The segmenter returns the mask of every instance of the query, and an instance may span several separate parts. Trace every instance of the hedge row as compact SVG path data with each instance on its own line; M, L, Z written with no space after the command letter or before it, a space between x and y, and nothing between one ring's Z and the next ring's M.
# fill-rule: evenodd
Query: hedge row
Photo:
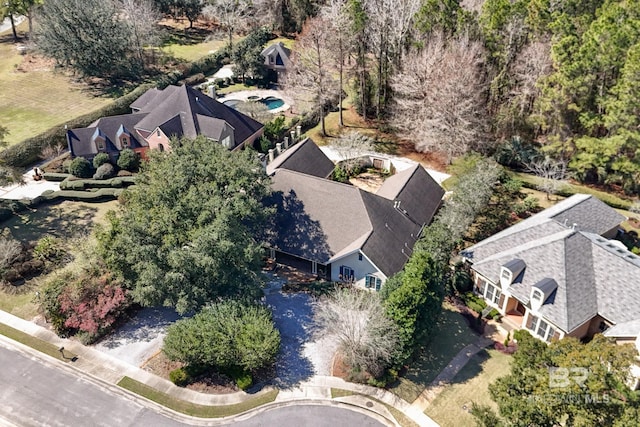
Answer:
M82 190L92 188L117 188L126 187L135 184L135 177L123 176L125 177L115 177L107 180L79 179L71 180L73 179L67 179L61 182L60 187L61 190Z
M59 173L46 172L43 176L45 180L55 182L61 182L73 176L73 175L65 173Z
M34 137L26 139L14 145L8 147L0 153L0 160L13 167L27 167L37 162L42 149L47 146L54 146L60 144L66 146L66 131L63 126L59 125L52 128ZM69 129L76 128L86 127L100 118L106 116L125 114L130 112L130 106L136 99L153 86L152 84L143 84L131 92L117 99L108 105L96 111L69 120L66 124Z

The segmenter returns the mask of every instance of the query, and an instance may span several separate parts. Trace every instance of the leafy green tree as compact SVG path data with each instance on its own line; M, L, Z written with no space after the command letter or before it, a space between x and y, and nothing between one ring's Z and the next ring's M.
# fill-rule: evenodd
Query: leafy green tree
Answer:
M101 253L109 267L121 273L131 289L131 294L135 301L144 305L161 305L175 307L180 314L198 308L220 297L242 295L246 296L259 295L262 248L255 238L270 211L262 203L269 190L269 181L253 150L231 153L219 144L210 141L201 136L193 140L173 140L171 153L152 151L133 189L125 194L125 204L121 214L110 216L109 224L99 235Z
M73 175L80 178L89 178L92 174L92 170L90 162L86 158L82 157L75 157L72 161L69 167L69 172Z
M401 284L387 294L384 303L387 314L398 327L402 346L398 362L402 363L408 359L426 343L433 330L441 311L445 287L443 275L443 268L434 261L429 254L423 251L415 251L399 275Z
M180 320L168 328L164 343L163 351L170 360L177 360L189 365L227 369L239 367L247 371L254 371L273 363L279 350L280 342L280 335L273 322L270 311L265 307L260 305L243 303L233 300L227 300L204 307L201 311L191 318Z
M100 153L96 154L92 161L94 169L96 169L103 165L103 164L108 163L110 162L110 158L108 154L106 153Z
M128 64L129 42L125 25L117 19L118 9L113 1L88 2L81 0L51 0L44 3L39 16L36 38L37 47L47 56L52 58L60 65L71 68L85 76L109 77L122 74L124 70L129 68Z
M250 34L234 46L231 56L234 66L234 74L241 75L243 80L247 74L255 79L261 80L266 77L266 69L264 65L264 58L261 54L264 44L267 43L271 35L269 31L263 27L251 32Z
M516 336L519 350L514 355L510 374L500 378L489 387L491 397L498 404L500 415L508 426L555 425L587 426L600 425L611 425L623 415L630 416L632 407L637 407L637 398L625 384L632 363L637 352L632 345L617 345L601 335L597 335L586 345L574 338L568 337L549 345L531 336L527 331L519 331Z
M140 160L137 153L131 149L128 148L121 151L118 158L117 162L117 166L121 169L129 171L135 171L138 169Z

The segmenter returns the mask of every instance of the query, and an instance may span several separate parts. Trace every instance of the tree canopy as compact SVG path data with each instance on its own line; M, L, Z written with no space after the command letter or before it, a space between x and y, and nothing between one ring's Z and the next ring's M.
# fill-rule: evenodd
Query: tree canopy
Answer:
M170 360L178 360L190 365L213 367L224 369L239 367L247 371L253 371L273 363L279 350L280 342L280 335L273 322L270 311L264 306L231 300L226 300L205 307L192 318L180 320L169 327L164 342L163 351Z
M254 238L269 211L261 202L269 191L269 181L254 152L250 150L233 153L203 137L192 140L172 141L172 152L151 151L134 188L126 193L124 205L120 212L109 217L110 222L99 234L101 252L109 267L121 273L126 280L135 301L144 305L161 305L175 307L180 314L198 308L219 297L236 295L255 296L259 291L260 280L258 274L262 252L260 243Z
M626 385L630 367L637 352L632 344L618 345L599 334L586 345L574 338L568 337L549 345L531 336L527 331L519 331L516 336L518 343L518 350L514 355L510 374L500 378L489 387L491 397L498 405L501 416L506 426L557 425L585 426L612 425L623 416L628 418L638 407L638 399ZM485 407L482 412L486 415L487 411Z

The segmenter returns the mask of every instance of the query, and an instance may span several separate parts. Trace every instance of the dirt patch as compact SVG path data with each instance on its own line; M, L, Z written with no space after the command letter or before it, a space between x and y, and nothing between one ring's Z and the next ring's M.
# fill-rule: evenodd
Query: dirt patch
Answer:
M448 164L445 154L440 152L429 152L423 153L415 151L415 145L408 141L402 141L398 142L398 155L406 157L419 163L427 168L446 173Z
M227 377L214 371L201 375L192 383L184 388L203 393L212 394L227 394L236 392L239 390L233 382ZM182 363L169 360L163 352L159 352L144 363L143 369L168 380L170 372L183 366Z
M349 182L356 187L368 192L375 194L382 185L384 181L383 177L378 174L373 173L369 172L365 172L355 177L349 179Z
M337 352L332 362L331 372L331 376L341 378L346 380L349 376L348 372L348 368L345 364L342 355L338 352Z
M55 63L53 59L43 57L43 56L32 54L25 54L22 63L16 67L17 71L28 73L29 72L50 71L54 69Z

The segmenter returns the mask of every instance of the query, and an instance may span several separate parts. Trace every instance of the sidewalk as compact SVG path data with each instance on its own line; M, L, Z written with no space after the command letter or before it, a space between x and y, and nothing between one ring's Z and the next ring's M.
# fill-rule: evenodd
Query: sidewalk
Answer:
M254 394L248 394L242 391L234 393L221 395L206 394L175 386L169 381L72 340L61 338L49 330L0 310L0 323L4 324L57 346L77 355L77 361L69 362L68 366L91 376L100 381L113 385L117 384L123 377L127 376L175 398L201 405L219 406L243 402L269 392L272 388L266 387ZM317 403L334 404L336 401L363 409L388 419L390 415L385 407L369 400L367 396L383 402L399 410L419 425L430 427L438 425L417 408L393 394L385 390L360 384L349 383L339 378L324 376L316 376L296 387L280 391L274 403L268 405L280 405L293 402L307 402L312 401ZM335 399L331 399L331 387L346 390L365 396L351 396ZM264 405L249 412L264 410ZM248 414L240 414L236 417L246 417Z

